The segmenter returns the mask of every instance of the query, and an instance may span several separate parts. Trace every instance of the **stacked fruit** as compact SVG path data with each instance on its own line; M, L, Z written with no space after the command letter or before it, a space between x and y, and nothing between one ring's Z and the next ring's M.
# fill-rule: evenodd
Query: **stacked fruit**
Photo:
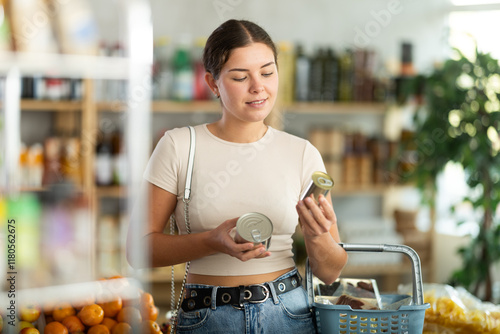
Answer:
M147 292L139 291L132 297L125 299L107 290L99 292L96 296L91 296L85 301L80 300L77 302L59 301L42 305L32 304L22 306L19 311L20 323L20 334L37 334L41 332L45 334L96 334L153 333L157 334L162 332L157 322L158 312L151 294Z

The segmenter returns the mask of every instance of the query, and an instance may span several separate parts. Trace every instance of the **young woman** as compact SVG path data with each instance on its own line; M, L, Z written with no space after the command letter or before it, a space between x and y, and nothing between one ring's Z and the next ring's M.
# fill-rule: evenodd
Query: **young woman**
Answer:
M327 284L332 283L339 275L347 260L346 252L341 248L335 216L330 197L308 198L299 202L300 195L311 180L312 172L325 170L320 154L308 141L267 126L264 122L275 104L279 86L276 48L268 34L260 26L248 21L229 20L217 28L208 39L204 51L203 60L206 71L205 80L212 91L220 100L222 115L217 122L195 126L196 148L189 215L191 233L186 235L183 196L190 140L188 127L167 131L155 148L145 173L150 192L149 219L144 237L150 247L152 266L167 266L191 261L185 295L179 315L177 328L179 333L314 333L313 317L293 259L292 236L299 221L313 273ZM261 244L235 241L234 230L239 217L248 212L259 212L270 218L273 224L272 242L268 250ZM180 234L173 236L163 232L172 213L176 216Z

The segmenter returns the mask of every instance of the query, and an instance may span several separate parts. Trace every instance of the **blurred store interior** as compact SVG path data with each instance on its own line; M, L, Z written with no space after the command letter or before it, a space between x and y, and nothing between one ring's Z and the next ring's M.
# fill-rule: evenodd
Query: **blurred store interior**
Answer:
M210 122L220 117L220 107L204 85L201 55L207 35L227 18L252 20L266 29L279 47L280 98L268 124L311 141L322 153L328 172L336 182L331 194L343 243L405 244L415 249L421 258L423 283L447 284L463 264L459 250L478 235L484 211L463 198L476 198L479 190L466 182L469 173L458 163L448 163L436 179L431 203L414 180L404 180L409 171L426 169L421 152L432 151L440 141L418 142L414 115L424 102L418 88L407 90L417 78L430 76L449 59L457 58L458 51L471 60L478 50L498 60L500 52L497 34L500 29L500 1L434 0L345 1L257 0L162 0L84 1L0 0L0 216L0 267L3 273L15 272L15 288L19 298L35 295L42 299L64 294L55 287L82 284L89 292L99 288L92 284L103 278L129 278L121 283L151 293L158 311L158 323L164 322L171 300L171 267L136 271L127 264L124 247L129 218L145 215L136 197L145 164L159 138L167 129ZM381 290L390 292L412 281L410 262L400 254L352 254L343 275L376 279ZM489 300L500 303L500 268L498 259L491 264L492 289ZM489 135L493 152L500 149L498 121ZM303 267L305 254L299 237L295 243L297 262ZM498 189L499 168L492 168L491 186ZM175 281L178 288L184 273L182 264L175 270ZM492 90L500 96L500 74L495 74ZM498 227L500 208L493 206L493 227ZM498 97L491 102L494 114L500 111ZM11 286L4 279L1 292L7 294Z

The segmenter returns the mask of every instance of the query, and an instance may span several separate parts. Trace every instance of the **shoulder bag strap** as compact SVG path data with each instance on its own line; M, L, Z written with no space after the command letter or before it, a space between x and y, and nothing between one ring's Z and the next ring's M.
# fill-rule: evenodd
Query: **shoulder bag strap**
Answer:
M191 233L191 229L189 217L189 203L191 199L191 190L193 169L194 163L196 140L195 130L192 126L188 126L190 133L190 143L186 176L185 186L183 199L185 219L186 231L189 235ZM174 266L171 267L171 310L172 308L171 328L170 333L176 333L177 318L188 273L190 264L190 262L187 262L184 277L181 285L181 289L177 305L175 305L175 287ZM171 234L174 234L174 226L175 222L171 218Z

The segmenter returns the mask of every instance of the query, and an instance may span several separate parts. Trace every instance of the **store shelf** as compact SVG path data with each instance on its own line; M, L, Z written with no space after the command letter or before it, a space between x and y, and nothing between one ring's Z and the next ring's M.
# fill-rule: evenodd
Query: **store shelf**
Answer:
M161 100L152 101L151 108L153 113L188 113L192 112L213 113L219 113L221 108L219 101L188 101L184 102ZM98 111L116 112L123 112L127 104L119 100L115 101L97 102L96 107Z
M360 114L381 115L385 114L387 107L387 103L363 102L296 102L289 105L285 105L283 108L287 113L303 113L326 114Z
M70 112L75 111L81 111L83 107L82 101L61 101L39 100L29 100L23 99L25 100L21 100L21 109L27 111L66 111Z

